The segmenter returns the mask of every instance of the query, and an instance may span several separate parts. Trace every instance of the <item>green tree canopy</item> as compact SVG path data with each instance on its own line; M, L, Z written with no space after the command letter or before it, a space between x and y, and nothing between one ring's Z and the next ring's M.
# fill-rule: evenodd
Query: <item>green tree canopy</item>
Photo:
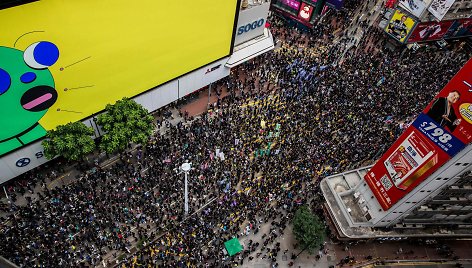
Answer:
M293 232L300 246L304 249L308 249L313 254L314 250L320 247L324 240L325 234L325 229L323 224L317 216L312 213L310 209L306 206L301 206L296 212L293 221Z
M123 98L112 105L108 104L105 109L105 113L99 115L96 122L102 127L105 132L100 143L100 149L110 154L124 151L130 142L141 144L145 144L151 135L153 130L153 126L152 124L153 118L143 106L128 98Z
M95 147L95 143L91 136L95 133L92 128L87 126L80 122L76 122L72 123L68 123L65 125L60 125L54 130L50 130L47 132L46 139L42 141L42 145L44 148L44 152L47 159L51 159L59 155L69 160L83 160L86 155L94 151Z

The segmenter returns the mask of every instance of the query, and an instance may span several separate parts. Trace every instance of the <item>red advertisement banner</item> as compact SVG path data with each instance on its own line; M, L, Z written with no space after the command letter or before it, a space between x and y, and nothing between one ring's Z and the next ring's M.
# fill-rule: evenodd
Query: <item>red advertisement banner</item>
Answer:
M465 18L467 19L463 19L455 20L447 32L444 36L445 39L450 38L457 38L461 37L472 36L472 19L470 18Z
M311 5L305 4L307 3L302 2L300 10L298 16L301 20L309 21L314 10L314 9Z
M424 180L472 141L472 60L469 60L464 66L437 95L419 116L376 163L366 175L365 179L384 211L390 208Z
M387 0L385 4L385 7L388 8L393 8L394 6L397 1L398 0Z
M436 96L431 103L427 106L423 112L437 122L440 127L452 133L453 137L456 138L466 145L472 143L472 58L463 67Z
M445 21L437 22L433 21L431 22L419 23L414 30L408 39L408 43L421 42L427 41L438 40L442 39L447 32L450 27L453 23L453 21Z

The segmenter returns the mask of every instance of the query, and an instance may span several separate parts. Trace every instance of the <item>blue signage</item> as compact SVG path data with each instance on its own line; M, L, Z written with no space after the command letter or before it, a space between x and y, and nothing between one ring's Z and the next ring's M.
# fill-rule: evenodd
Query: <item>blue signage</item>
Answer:
M238 30L237 35L240 35L258 28L264 26L265 19L263 18L262 18L258 20L239 27Z
M326 4L330 6L335 8L335 9L339 10L343 7L344 1L345 0L326 0Z
M451 157L452 157L465 147L465 144L462 142L448 131L441 127L438 123L433 120L429 116L422 113L418 117L413 123L412 125L416 128L433 142L440 148L444 151Z

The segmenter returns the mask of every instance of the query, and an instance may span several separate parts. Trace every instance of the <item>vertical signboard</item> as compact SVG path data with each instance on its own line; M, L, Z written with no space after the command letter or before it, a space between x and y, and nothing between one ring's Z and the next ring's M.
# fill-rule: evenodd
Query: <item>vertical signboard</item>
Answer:
M397 1L398 0L387 0L385 4L385 7L388 8L393 8L395 5Z
M440 21L441 21L446 14L449 9L455 1L456 0L434 0L431 4L428 9L430 13Z
M443 39L449 28L450 28L454 21L450 21L434 22L430 22L420 23L416 26L414 30L408 39L408 43L423 42Z
M302 2L301 7L299 12L298 17L300 20L309 21L314 10L313 6L309 5L304 2Z
M397 202L472 141L472 60L469 60L464 66L438 94L434 99L409 127L378 161L365 176L366 181L384 210L388 210Z
M343 7L344 1L345 0L326 0L326 5L330 6L338 10L339 10Z
M242 10L239 14L238 22L234 44L236 46L243 43L247 41L255 38L264 34L264 30L269 10L270 3L263 3L263 4L251 7L250 9Z
M416 21L405 13L397 9L396 9L391 18L385 30L388 34L398 41L404 43L407 39L407 37L415 25Z
M427 5L426 4L423 0L400 0L399 3L400 6L415 16L419 18L420 18L422 14L425 10Z

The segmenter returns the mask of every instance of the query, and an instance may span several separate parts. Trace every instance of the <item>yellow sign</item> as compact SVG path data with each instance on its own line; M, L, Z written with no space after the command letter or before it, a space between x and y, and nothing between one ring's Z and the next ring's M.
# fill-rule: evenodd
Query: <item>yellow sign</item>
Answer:
M1 128L9 130L0 132L0 155L44 136L45 130L52 129L58 125L80 120L104 109L105 105L125 97L132 97L230 54L238 0L204 0L182 1L143 0L136 2L121 0L81 0L75 1L53 0L43 0L0 11L0 24L3 30L0 36L0 111L4 118L0 120Z
M385 30L387 33L394 37L397 41L402 42L402 43L406 41L406 38L409 34L413 28L416 23L415 21L406 14L397 9L391 18Z
M464 103L460 105L459 110L460 113L463 119L470 124L472 124L472 104L468 103Z

